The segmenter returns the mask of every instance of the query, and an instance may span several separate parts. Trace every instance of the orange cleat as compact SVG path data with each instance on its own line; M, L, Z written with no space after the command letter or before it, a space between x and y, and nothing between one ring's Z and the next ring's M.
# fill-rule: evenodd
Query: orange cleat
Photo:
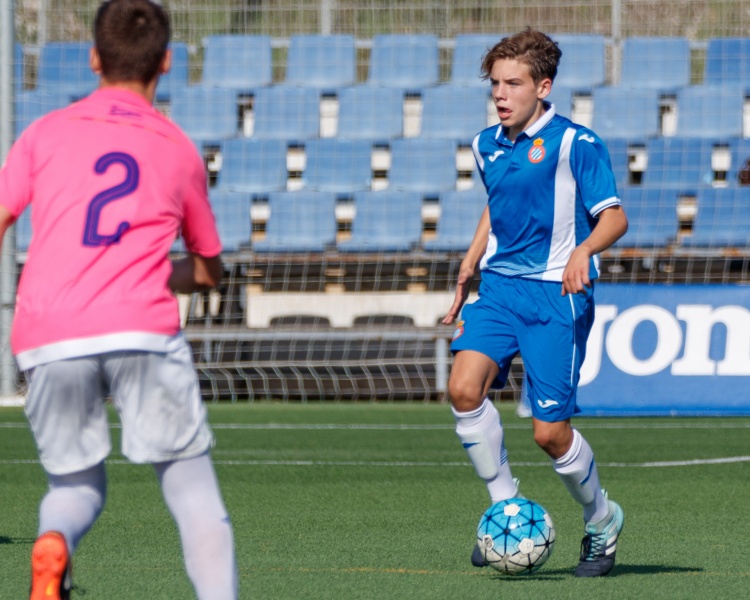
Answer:
M70 560L66 541L63 535L55 531L43 533L36 541L32 550L32 578L30 600L69 600L71 587L70 574Z

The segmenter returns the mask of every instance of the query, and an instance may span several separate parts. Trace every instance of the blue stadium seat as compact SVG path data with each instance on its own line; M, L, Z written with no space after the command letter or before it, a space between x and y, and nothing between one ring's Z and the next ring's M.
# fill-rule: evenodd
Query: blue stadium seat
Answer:
M16 138L35 120L53 110L67 106L70 101L70 96L66 93L55 91L33 90L28 90L15 94L15 113L14 132Z
M371 186L372 172L371 160L372 150L372 144L367 140L355 140L332 138L310 140L305 146L306 156L306 165L302 179L305 188L338 193L352 193L356 191L369 190Z
M170 48L172 55L172 61L170 71L166 74L161 76L159 80L156 92L156 99L160 102L169 102L174 94L189 84L189 57L187 45L183 42L174 42L170 44Z
M694 86L680 90L677 97L677 122L676 135L686 137L730 138L743 136L743 115L744 93L738 88L716 88L704 86Z
M79 99L87 95L96 89L98 85L98 78L91 70L89 64L89 51L92 45L90 42L52 42L44 45L40 52L37 77L37 90L69 94L74 99Z
M272 84L272 51L270 35L212 35L204 38L204 58L202 76L202 85L230 88L242 93L252 94L256 89Z
M731 163L730 168L727 174L727 180L729 185L738 185L740 172L744 168L746 164L750 165L750 139L737 138L730 141L730 149Z
M574 91L570 88L566 87L555 82L552 87L552 89L546 100L547 101L555 105L556 114L559 114L567 118L571 118L573 106Z
M629 140L618 138L603 140L608 150L613 171L618 189L630 184L630 145Z
M338 249L343 252L408 252L420 243L422 231L422 198L419 193L386 190L359 192L354 195L355 215L352 225L352 234L351 239L338 243Z
M622 190L620 194L623 206L628 218L629 226L628 233L615 243L614 248L634 248L645 249L666 247L676 241L679 227L677 208L679 193L677 189L671 188L652 188L630 187Z
M353 85L356 81L356 52L354 36L348 35L299 35L291 35L288 56L285 82L289 85L295 85L319 89L325 92L333 92L342 87Z
M240 250L244 246L249 246L251 239L251 231L250 196L244 193L218 190L214 189L210 193L210 198L214 214L216 218L217 227L224 251L231 252Z
M339 111L337 136L341 138L362 139L384 142L402 135L403 131L403 103L404 99L402 90L387 88L374 88L370 86L354 86L354 87L342 89L338 96L339 102Z
M14 88L16 93L19 93L23 91L25 87L25 81L24 77L25 73L24 64L24 55L23 46L19 43L15 43L14 48Z
M438 82L439 76L438 41L436 36L431 34L382 34L374 36L372 43L368 84L377 86L392 87L417 92Z
M455 45L452 58L450 82L454 85L483 87L489 89L489 81L482 79L481 64L484 55L506 35L499 34L457 34L455 38Z
M552 36L562 50L563 54L556 78L554 83L576 90L590 90L605 83L605 38L600 35L574 34L560 34Z
M444 192L440 197L441 212L437 227L437 234L435 238L424 243L424 249L428 251L455 252L466 251L472 240L482 213L487 204L487 195L482 187L476 186L469 190Z
M593 112L592 129L603 138L619 138L633 140L643 140L655 136L659 133L659 98L657 90L624 88L618 86L598 87L593 92Z
M690 47L687 38L681 37L631 37L624 40L622 51L620 85L630 87L649 88L667 92L671 92L690 85L691 75L691 66Z
M691 235L685 238L684 243L689 246L706 248L737 247L745 248L750 246L750 188L743 187L733 188L710 188L699 190L697 200L698 207Z
M704 185L711 185L714 179L714 175L712 167L712 157L715 140L690 138L662 137L649 140L647 144L647 151L648 163L643 175L643 184L650 186L680 186L684 188L691 189Z
M304 190L293 192L279 192L269 195L269 205L270 213L266 228L266 238L253 244L253 250L257 252L322 252L335 245L337 228L335 211L336 199L333 193Z
M285 141L269 139L236 138L223 142L221 151L222 161L221 168L218 174L217 183L217 189L245 192L252 194L258 194L285 190L287 183L287 145Z
M238 115L237 98L234 90L223 88L213 88L201 86L189 86L174 94L171 100L171 117L197 145L207 144L220 145L221 141L237 136L238 131Z
M391 168L388 174L389 188L395 190L415 191L424 194L435 194L456 189L457 176L456 157L457 145L453 140L443 139L408 138L394 140L391 144Z
M487 127L487 112L489 97L489 89L482 87L464 87L452 85L442 85L425 89L422 94L423 107L420 136L428 138L449 138L461 142L471 143L476 134Z
M704 69L704 85L711 86L742 88L746 91L750 91L750 38L746 37L739 38L713 38L708 40Z
M30 244L32 235L31 222L31 208L27 207L14 224L16 249L19 251L27 251Z
M279 85L260 89L256 92L253 106L254 118L253 138L270 138L298 142L317 137L320 129L319 100L317 93L297 86Z

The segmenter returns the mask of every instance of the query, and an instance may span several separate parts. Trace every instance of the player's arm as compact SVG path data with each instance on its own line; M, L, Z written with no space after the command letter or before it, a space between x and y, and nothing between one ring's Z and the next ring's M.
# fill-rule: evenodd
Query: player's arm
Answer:
M581 243L572 253L564 270L562 278L562 295L580 293L591 284L589 276L590 260L592 256L607 249L625 234L628 228L628 222L624 211L619 204L605 209L598 216L598 221L588 238Z
M2 242L5 234L8 228L14 223L15 219L8 209L0 204L0 247L2 246Z
M186 257L172 262L172 273L167 284L174 293L189 293L207 290L218 286L223 275L223 266L220 255L213 257L205 257L192 253Z
M460 266L454 302L447 314L442 320L443 324L450 325L458 316L462 307L468 296L471 284L477 271L478 264L486 250L490 227L489 207L487 205L484 210L469 248Z

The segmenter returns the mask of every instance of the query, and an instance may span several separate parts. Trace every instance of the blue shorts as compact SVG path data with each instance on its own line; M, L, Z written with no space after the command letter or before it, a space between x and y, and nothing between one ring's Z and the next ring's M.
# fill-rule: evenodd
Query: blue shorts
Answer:
M519 352L522 356L526 373L527 389L533 416L543 422L557 422L566 420L579 411L576 401L580 369L585 357L586 344L594 317L593 285L586 294L561 296L562 283L558 282L506 277L491 271L483 271L478 300L464 307L451 343L451 351L473 350L484 354L497 363L500 372L491 387L500 389L505 385L512 360Z

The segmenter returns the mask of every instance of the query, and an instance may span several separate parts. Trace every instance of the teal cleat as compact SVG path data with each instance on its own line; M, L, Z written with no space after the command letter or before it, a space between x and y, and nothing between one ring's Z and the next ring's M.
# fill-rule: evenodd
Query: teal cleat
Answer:
M595 577L606 576L614 568L617 542L624 523L624 515L620 506L615 502L608 500L611 517L600 524L587 524L585 528L586 534L582 540L580 561L575 571L575 577Z

